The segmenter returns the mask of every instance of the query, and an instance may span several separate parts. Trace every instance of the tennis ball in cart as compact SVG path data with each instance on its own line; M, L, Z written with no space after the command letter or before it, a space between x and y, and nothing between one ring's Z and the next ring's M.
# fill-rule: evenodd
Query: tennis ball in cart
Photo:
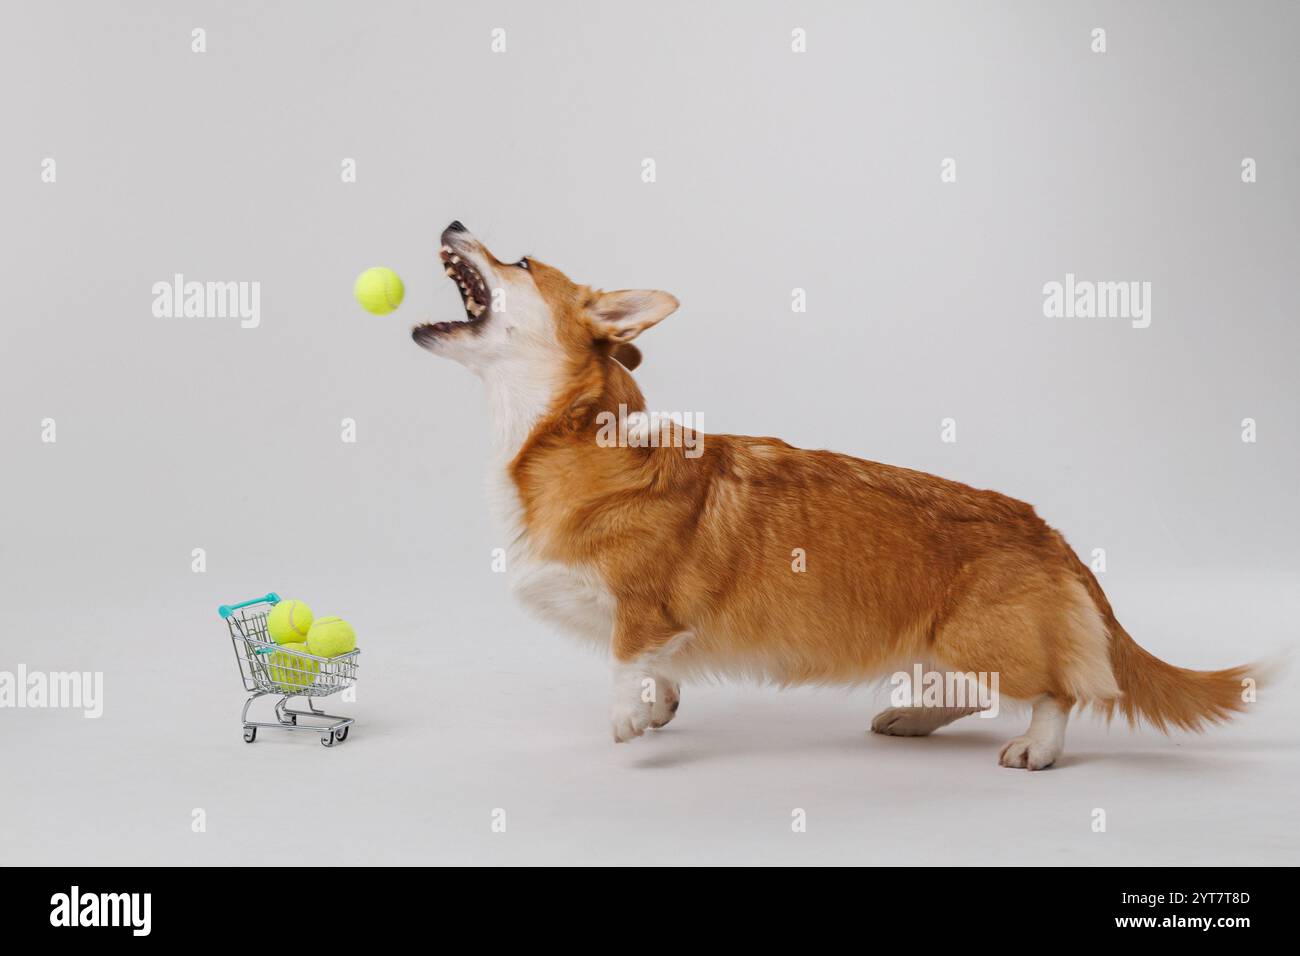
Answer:
M313 622L313 615L311 610L304 602L296 600L285 600L275 605L267 616L267 630L272 639L279 644L305 641Z
M402 303L404 296L404 287L402 281L393 270L382 267L375 267L366 270L358 276L354 286L354 296L360 305L374 315L385 315L393 311Z
M294 693L300 691L313 684L319 671L319 662L303 655L310 652L306 644L301 642L284 643L281 649L272 653L268 662L270 678L287 692Z
M306 643L310 653L319 657L331 658L348 653L356 648L356 636L354 630L350 624L338 617L323 617L314 621L308 634Z

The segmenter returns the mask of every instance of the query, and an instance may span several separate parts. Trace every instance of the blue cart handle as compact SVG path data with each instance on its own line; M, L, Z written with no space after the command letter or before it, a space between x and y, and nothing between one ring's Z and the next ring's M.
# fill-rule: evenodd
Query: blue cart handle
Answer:
M277 604L280 600L277 594L272 592L265 595L251 599L232 605L223 605L218 608L218 613L223 619L227 619L235 610L255 604L264 603Z

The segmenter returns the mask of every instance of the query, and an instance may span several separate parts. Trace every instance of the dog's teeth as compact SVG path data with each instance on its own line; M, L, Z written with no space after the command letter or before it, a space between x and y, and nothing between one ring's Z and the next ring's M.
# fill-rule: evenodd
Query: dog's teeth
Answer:
M461 260L459 256L455 255L452 255L451 260L452 264L459 264Z

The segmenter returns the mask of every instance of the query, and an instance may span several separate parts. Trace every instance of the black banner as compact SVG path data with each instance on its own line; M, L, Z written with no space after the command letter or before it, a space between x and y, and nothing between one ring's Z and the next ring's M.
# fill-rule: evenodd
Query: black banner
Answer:
M1227 942L1248 939L1254 932L1285 929L1292 873L1278 869L1180 868L1142 869L946 869L932 868L864 869L792 881L780 874L728 874L729 892L702 898L693 884L699 875L683 868L672 875L631 869L588 888L582 872L539 886L535 879L505 873L450 875L410 869L341 868L334 870L255 869L111 868L8 870L12 888L3 898L6 933L75 936L84 943L110 937L127 942L154 939L187 943L267 938L262 930L294 936L295 922L313 939L323 931L331 943L371 938L379 926L384 933L429 931L431 921L460 925L489 918L489 925L552 926L560 918L571 930L579 929L593 906L605 922L621 901L606 888L623 885L630 896L649 895L661 904L676 898L699 918L709 915L744 935L743 919L760 899L765 925L775 917L793 930L810 928L813 916L855 917L869 936L917 940L931 929L948 941L968 930L973 941L1054 933L1069 938L1099 936L1153 940L1199 936ZM628 914L635 923L647 917Z

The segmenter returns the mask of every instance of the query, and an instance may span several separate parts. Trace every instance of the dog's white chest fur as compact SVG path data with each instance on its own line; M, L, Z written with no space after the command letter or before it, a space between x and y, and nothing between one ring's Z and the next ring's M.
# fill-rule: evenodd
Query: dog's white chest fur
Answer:
M486 377L489 413L495 449L488 471L488 493L491 516L506 538L506 573L512 592L525 607L551 625L607 649L612 637L615 603L604 582L593 569L570 566L536 556L523 521L523 505L508 469L526 438L551 401L556 389L549 370L554 364L543 354L538 362L523 362Z
M615 602L607 587L594 570L568 565L538 557L534 552L523 521L523 509L516 489L503 463L492 467L489 488L490 509L497 525L507 535L506 572L512 593L527 609L553 626L604 648L608 647L612 634Z

